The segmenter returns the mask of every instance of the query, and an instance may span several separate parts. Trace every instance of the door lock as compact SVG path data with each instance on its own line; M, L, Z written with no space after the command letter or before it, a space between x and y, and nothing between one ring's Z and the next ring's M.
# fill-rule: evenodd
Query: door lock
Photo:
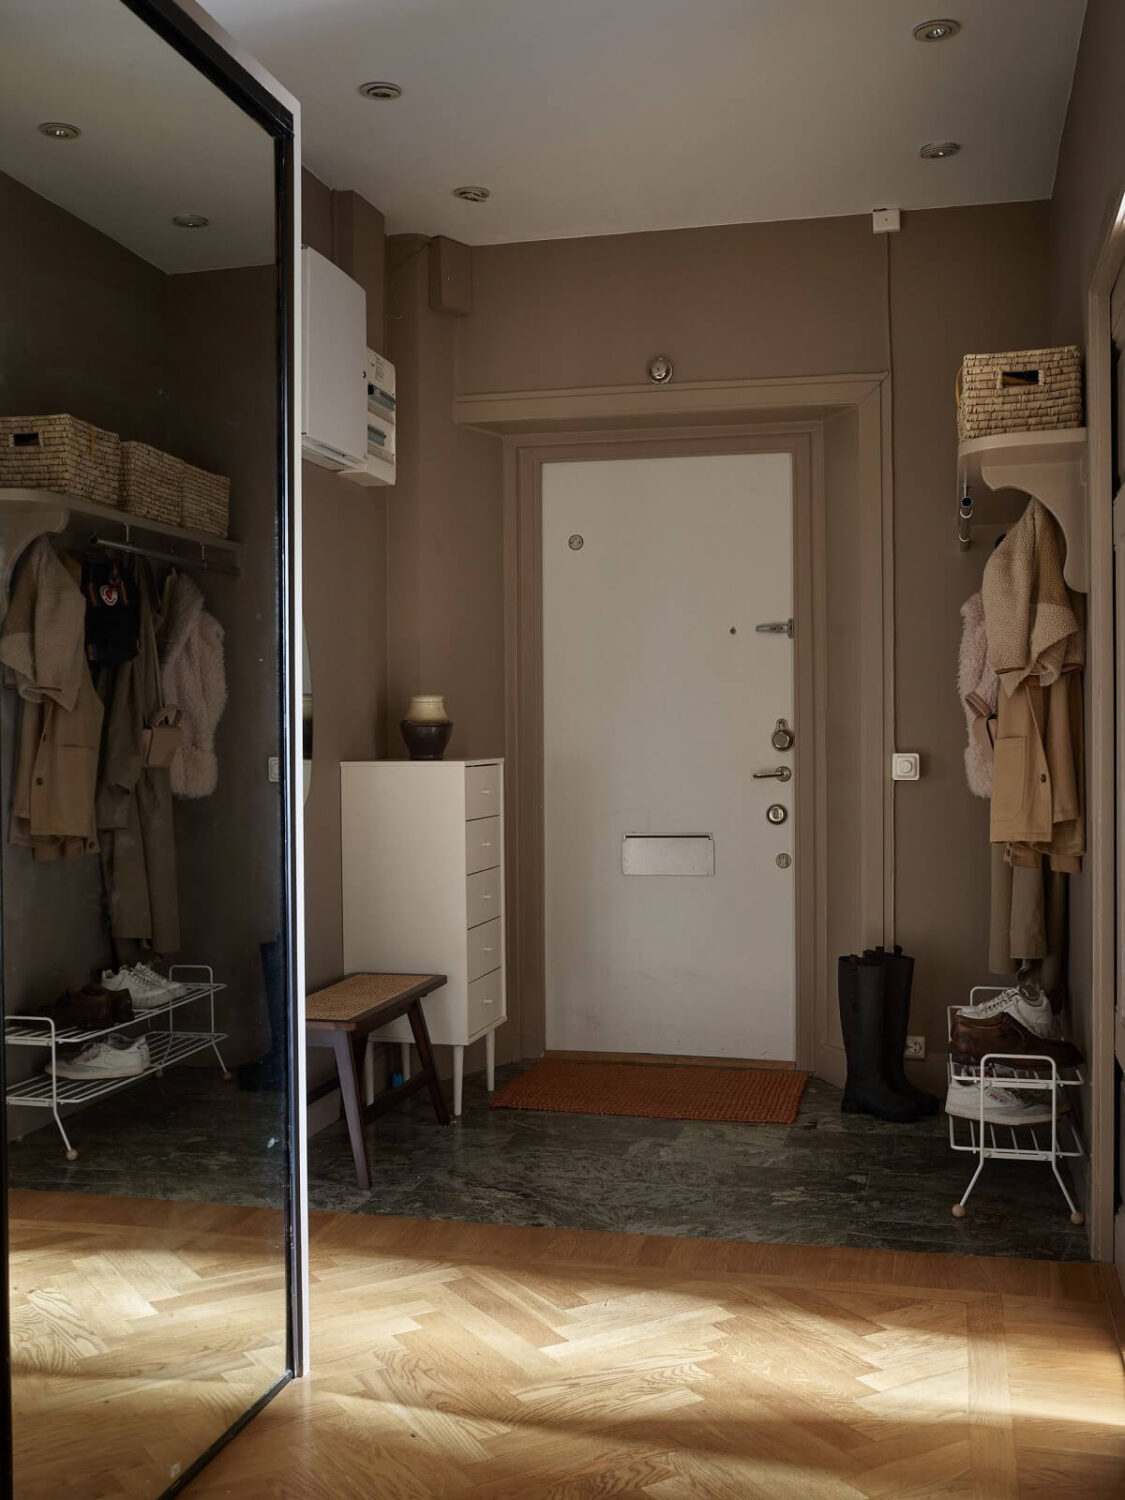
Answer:
M769 823L775 825L779 825L785 822L788 817L788 810L781 804L774 804L769 806L766 811L766 817Z
M790 767L782 765L771 770L752 773L752 779L776 779L782 782L790 781L793 773Z
M784 717L778 719L775 729L771 737L771 743L774 748L780 751L790 750L795 742L795 734Z

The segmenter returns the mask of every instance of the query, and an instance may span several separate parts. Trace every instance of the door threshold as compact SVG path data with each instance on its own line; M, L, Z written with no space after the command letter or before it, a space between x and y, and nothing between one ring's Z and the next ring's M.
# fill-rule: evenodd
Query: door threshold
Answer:
M795 1068L794 1060L757 1059L669 1054L554 1050L548 1049L542 1055L544 1060L674 1066L693 1066L723 1068L791 1071Z

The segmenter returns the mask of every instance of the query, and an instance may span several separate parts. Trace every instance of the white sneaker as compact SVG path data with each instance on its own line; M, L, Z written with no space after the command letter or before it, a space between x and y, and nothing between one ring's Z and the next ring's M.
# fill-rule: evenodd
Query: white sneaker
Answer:
M161 974L150 966L141 962L133 966L132 973L140 975L144 981L165 992L170 1000L182 998L189 992L189 986L172 980Z
M1012 1126L1044 1124L1051 1122L1050 1091L1022 1091L1003 1087L986 1080L984 1084L984 1122ZM950 1083L945 1108L948 1115L972 1120L981 1119L979 1082L954 1080ZM1068 1107L1065 1095L1059 1090L1058 1115L1065 1113Z
M960 1014L981 1019L1008 1012L1034 1034L1042 1038L1061 1038L1061 1031L1047 995L1037 984L1007 988L992 998L981 1003L960 1008Z
M142 1037L129 1042L119 1038L90 1043L75 1056L68 1058L58 1057L53 1070L49 1063L44 1071L59 1077L74 1080L139 1076L151 1065L148 1045Z

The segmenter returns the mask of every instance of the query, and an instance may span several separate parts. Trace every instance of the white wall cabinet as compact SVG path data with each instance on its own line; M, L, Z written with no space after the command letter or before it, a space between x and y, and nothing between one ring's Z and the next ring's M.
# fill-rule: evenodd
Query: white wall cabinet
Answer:
M455 1116L461 1114L464 1048L473 1041L485 1037L489 1089L494 1088L495 1032L507 1017L504 956L503 803L503 762L499 760L344 762L341 767L342 831L343 958L345 971L446 973L447 984L422 1002L433 1043L453 1047ZM401 1020L376 1033L380 1039L400 1042L408 1070L410 1030Z
M306 246L301 253L303 311L302 340L302 446L306 459L333 470L364 467L368 453L367 396L366 295L362 287L328 259Z

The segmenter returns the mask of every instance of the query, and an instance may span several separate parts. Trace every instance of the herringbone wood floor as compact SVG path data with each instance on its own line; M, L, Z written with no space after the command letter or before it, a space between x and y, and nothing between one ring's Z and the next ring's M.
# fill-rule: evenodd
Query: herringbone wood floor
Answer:
M1119 1500L1125 1490L1125 1377L1094 1267L1086 1266L317 1215L313 1235L314 1375L282 1393L188 1490L189 1500L597 1500L931 1500L962 1495L976 1500ZM230 1328L229 1353L235 1357L245 1297L216 1283L206 1310L211 1326ZM96 1382L70 1411L75 1446L104 1416ZM120 1440L122 1450L152 1438L143 1426ZM124 1482L120 1489L54 1493L144 1495ZM198 1327L183 1320L184 1341L198 1339Z
M278 1379L285 1369L286 1300L280 1212L47 1192L10 1192L12 1367L16 1500L152 1500Z

